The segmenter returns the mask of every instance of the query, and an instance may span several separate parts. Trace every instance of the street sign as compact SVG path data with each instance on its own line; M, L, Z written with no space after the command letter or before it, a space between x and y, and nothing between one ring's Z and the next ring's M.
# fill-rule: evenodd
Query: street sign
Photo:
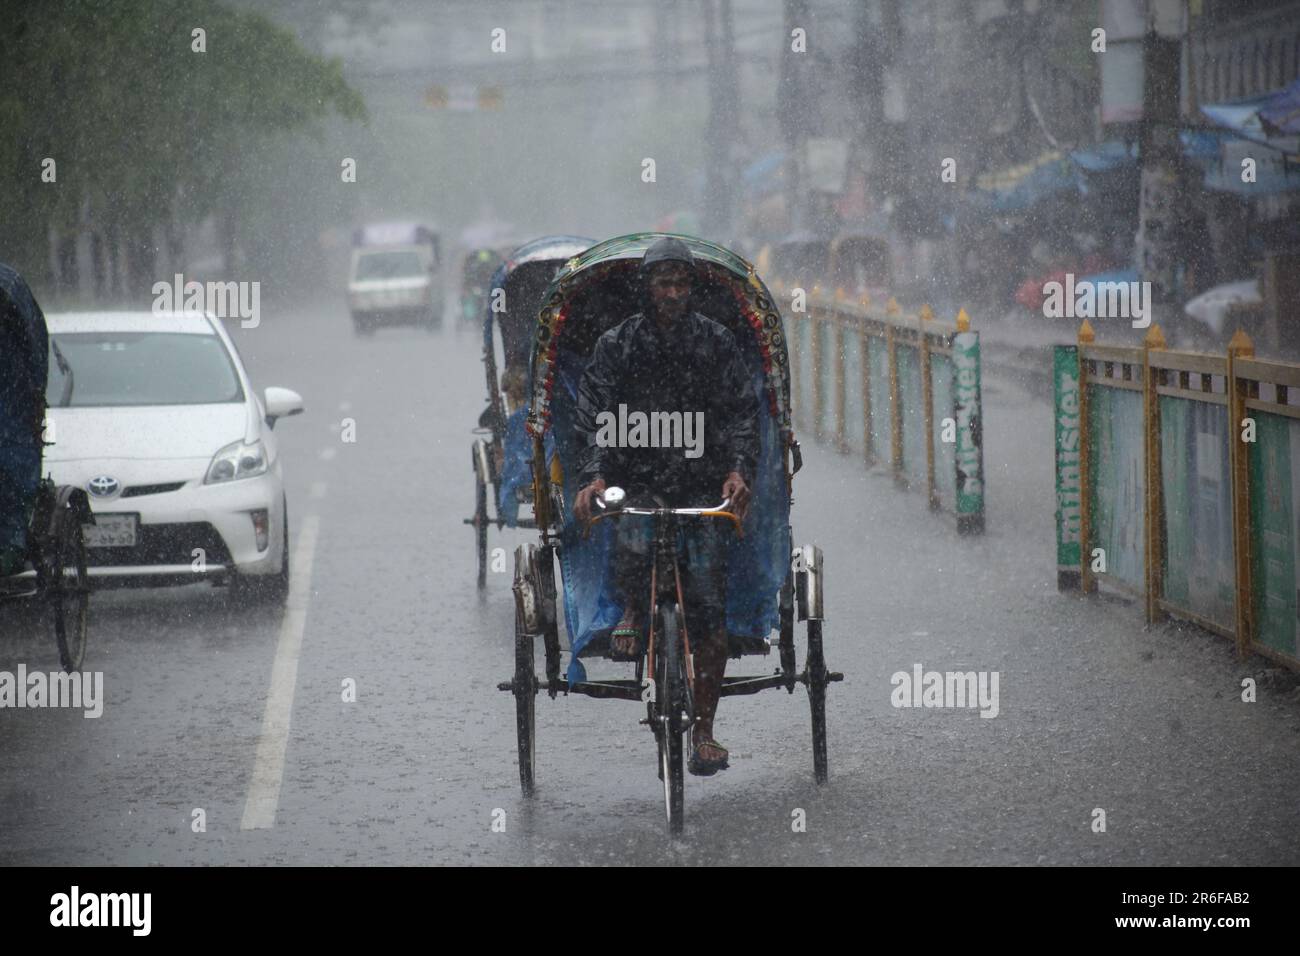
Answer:
M498 86L487 86L479 87L460 85L450 87L434 84L425 91L424 97L425 105L432 109L447 109L466 112L501 109L503 100L502 89Z

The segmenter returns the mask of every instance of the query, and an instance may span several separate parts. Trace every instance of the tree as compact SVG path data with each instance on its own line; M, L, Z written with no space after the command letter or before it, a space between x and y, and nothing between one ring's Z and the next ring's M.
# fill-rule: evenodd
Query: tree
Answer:
M87 225L102 234L121 237L128 266L130 295L143 296L154 278L155 230L169 226L177 215L199 219L219 209L237 224L260 171L248 160L255 144L290 131L306 131L331 112L356 121L366 118L364 102L345 82L340 64L305 52L290 33L260 15L213 0L135 0L129 3L93 3L86 0L19 0L0 26L0 124L8 131L0 143L0 194L5 197L5 214L0 216L0 254L38 282L47 276L49 236ZM46 157L56 160L57 182L40 182L41 162ZM194 50L193 30L205 30L205 52Z

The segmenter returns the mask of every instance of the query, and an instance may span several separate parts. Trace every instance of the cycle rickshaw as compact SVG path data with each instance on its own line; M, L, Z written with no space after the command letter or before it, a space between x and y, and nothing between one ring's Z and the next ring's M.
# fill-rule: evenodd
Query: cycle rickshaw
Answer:
M655 741L670 833L681 832L684 816L684 737L694 722L693 682L688 623L682 616L680 587L674 590L676 550L669 542L679 521L733 519L724 502L712 509L631 508L612 488L605 493L604 510L587 534L578 527L570 508L578 490L575 461L578 450L573 424L578 383L598 336L635 310L639 263L647 247L666 235L652 232L606 240L569 261L547 291L536 321L527 421L535 522L541 541L519 546L515 553L515 667L512 679L497 686L515 697L520 783L526 797L535 790L536 696L544 690L553 699L561 693L644 702ZM695 310L731 329L740 345L759 401L762 449L752 489L753 499L743 535L732 540L728 562L726 621L730 658L777 651L779 666L769 675L723 677L723 697L805 685L810 699L814 776L819 784L827 779L826 690L843 676L827 669L823 652L823 554L814 545L791 550L790 512L792 479L803 463L790 423L788 362L781 318L768 291L749 263L718 244L679 235L696 259ZM582 660L609 655L609 635L623 610L613 597L610 563L614 522L653 519L656 533L649 638L631 679L588 679ZM806 623L806 652L802 669L796 665L795 616ZM545 678L537 676L533 645L540 638L545 654ZM569 647L561 649L557 602L562 598ZM570 655L568 670L561 676L561 654ZM557 590L554 568L559 561L562 589Z
M462 261L461 272L460 303L460 317L463 322L474 323L483 315L484 306L487 301L491 278L509 250L503 250L493 247L485 246L469 250Z
M484 436L473 441L471 462L475 478L475 513L464 521L475 528L478 588L485 587L488 562L487 538L489 525L534 528L533 518L518 514L532 480L528 470L524 415L526 406L529 352L535 320L543 295L558 270L568 261L592 245L595 240L567 235L542 237L528 242L511 251L492 274L483 308L483 357L489 405L480 418L476 433ZM504 365L499 375L495 332L500 332ZM523 451L512 455L507 450Z
M43 316L20 276L0 265L0 322L11 323L0 339L0 374L11 387L8 402L0 403L0 454L0 481L7 485L0 489L0 528L23 528L21 567L6 569L0 560L0 605L6 610L37 611L56 640L63 668L69 672L81 669L87 639L89 582L82 525L95 522L85 490L68 486L57 486L48 478L39 481L30 495L14 492L26 482L19 475L34 475L39 466L27 437L40 426L42 400L38 393L45 387L44 364L48 340ZM23 444L12 446L5 444L5 435L18 436ZM62 364L64 359L55 347L54 360ZM7 534L0 538L0 548L4 547Z

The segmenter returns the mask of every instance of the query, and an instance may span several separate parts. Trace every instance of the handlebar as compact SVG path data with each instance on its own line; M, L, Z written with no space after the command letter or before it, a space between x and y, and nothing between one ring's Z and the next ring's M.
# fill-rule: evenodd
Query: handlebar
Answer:
M609 517L624 515L646 516L650 517L667 516L722 518L732 521L738 534L743 534L740 519L729 508L731 504L731 498L724 499L718 506L697 508L648 508L623 505L626 495L623 489L615 485L606 489L602 495L596 496L595 503L605 513L593 515L591 519L592 524Z

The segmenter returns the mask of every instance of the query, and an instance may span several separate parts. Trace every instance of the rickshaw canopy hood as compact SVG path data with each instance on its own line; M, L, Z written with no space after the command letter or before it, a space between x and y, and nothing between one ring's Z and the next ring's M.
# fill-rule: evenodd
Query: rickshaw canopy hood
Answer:
M548 286L556 270L593 244L593 239L568 235L538 237L517 247L507 255L492 274L483 319L484 355L491 354L494 324L500 328L508 366L519 368L521 375L527 367L532 327L538 305L546 300L542 294ZM498 312L497 289L506 290L504 298L505 310Z
M572 683L586 680L581 658L597 651L623 613L610 572L614 543L609 522L586 536L570 509L583 481L583 438L577 424L582 379L601 336L639 312L646 252L662 240L670 239L650 261L665 253L674 258L688 252L695 265L691 310L727 329L739 350L758 408L757 461L752 463L752 501L744 536L730 541L727 561L726 628L732 636L761 643L779 623L778 593L789 572L790 544L789 525L792 433L790 429L788 361L781 320L770 294L749 263L721 245L680 234L650 233L618 237L602 242L567 262L547 291L535 322L527 428L532 440L520 453L531 463L535 502L555 502L545 518L559 536L565 619L573 655L567 677ZM736 390L745 386L719 381L719 387Z
M505 257L504 267L508 272L520 265L532 262L546 260L567 260L585 251L595 243L594 239L571 235L556 235L542 237L528 241L517 247Z
M522 266L551 261L562 263L568 262L593 245L595 240L589 238L567 235L557 235L537 238L524 243L505 254L491 277L489 289L504 288L511 276ZM485 335L489 335L495 314L489 300L485 320Z

